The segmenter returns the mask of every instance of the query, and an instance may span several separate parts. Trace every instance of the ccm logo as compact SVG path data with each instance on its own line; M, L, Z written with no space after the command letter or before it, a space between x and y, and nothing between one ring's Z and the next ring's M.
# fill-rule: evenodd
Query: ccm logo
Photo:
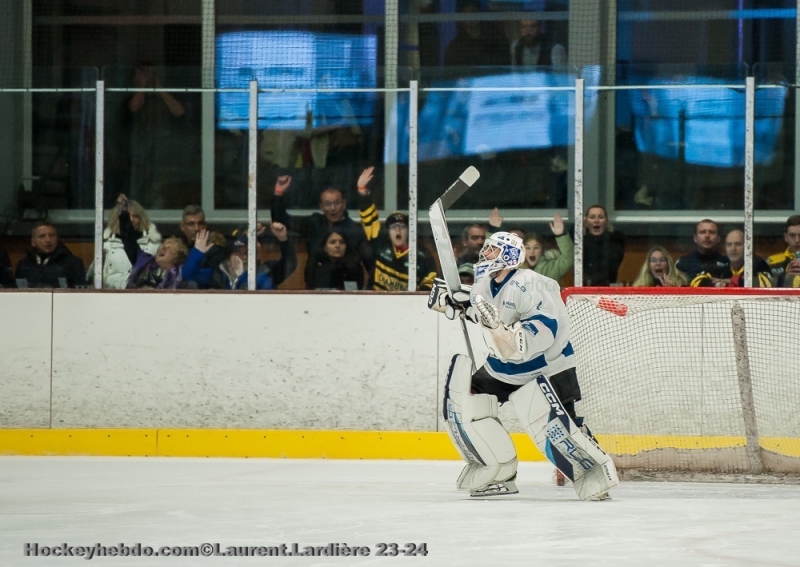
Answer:
M540 381L538 384L545 397L555 411L557 415L565 415L557 398L548 385L544 381Z

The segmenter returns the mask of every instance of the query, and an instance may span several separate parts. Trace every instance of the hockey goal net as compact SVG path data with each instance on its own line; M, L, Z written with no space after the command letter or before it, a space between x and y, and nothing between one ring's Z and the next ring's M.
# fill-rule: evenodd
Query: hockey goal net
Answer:
M604 449L612 454L623 478L781 482L800 482L800 290L649 288L568 288L562 293L570 316L572 338L583 395L580 408Z

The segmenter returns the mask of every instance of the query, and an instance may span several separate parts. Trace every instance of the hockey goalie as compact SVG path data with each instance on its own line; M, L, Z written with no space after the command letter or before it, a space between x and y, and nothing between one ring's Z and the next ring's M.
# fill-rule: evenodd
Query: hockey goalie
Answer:
M475 266L475 283L471 288L464 286L458 291L451 291L444 280L436 280L427 305L451 319L459 317L480 326L489 354L484 365L473 372L473 361L466 355L457 355L452 359L444 391L443 414L450 437L467 464L457 480L457 488L469 490L471 496L490 496L516 493L517 456L511 437L497 417L499 404L511 402L522 425L540 450L572 484L582 500L602 500L608 498L608 491L619 483L613 461L599 446L581 417L576 416L575 405L581 398L570 334L568 315L556 281L530 270L517 268L523 258L523 241L513 233L497 232L486 240Z

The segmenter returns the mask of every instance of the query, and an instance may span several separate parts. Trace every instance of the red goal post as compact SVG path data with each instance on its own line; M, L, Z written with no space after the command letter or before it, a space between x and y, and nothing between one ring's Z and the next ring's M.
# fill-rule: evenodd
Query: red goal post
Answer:
M715 480L800 481L800 289L572 287L561 292L569 314L583 397L579 407L605 450L612 455L623 477Z

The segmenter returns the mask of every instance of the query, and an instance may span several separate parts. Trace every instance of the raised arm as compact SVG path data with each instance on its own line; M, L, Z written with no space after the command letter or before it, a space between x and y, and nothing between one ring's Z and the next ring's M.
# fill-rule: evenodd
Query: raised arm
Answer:
M273 222L270 226L270 230L277 240L279 244L281 255L279 260L275 261L270 267L273 274L273 279L276 287L284 281L294 272L297 267L297 257L294 245L289 241L287 228L282 223Z
M376 207L370 196L370 191L368 185L373 176L374 167L367 167L361 174L358 179L359 211L361 222L364 229L367 240L372 240L378 237L381 225Z
M124 250L132 266L134 266L141 250L131 221L129 212L127 208L128 204L128 199L124 194L120 194L117 200L117 205L119 212L120 238L123 244Z
M307 217L295 217L289 214L287 211L285 194L290 187L292 180L291 175L284 175L277 178L274 188L274 197L272 201L271 211L272 221L279 223L287 228L287 230L298 233L302 236L307 236L309 220Z
M559 213L555 213L553 221L550 224L550 229L555 237L556 243L561 255L553 259L554 273L553 279L560 280L574 265L574 244L570 236L565 230L563 219Z
M208 242L209 234L209 230L200 230L197 235L194 247L190 249L188 257L182 269L182 279L186 281L193 281L201 286L210 284L213 273L213 269L208 267L202 268L200 266L206 254L211 248L214 245Z

